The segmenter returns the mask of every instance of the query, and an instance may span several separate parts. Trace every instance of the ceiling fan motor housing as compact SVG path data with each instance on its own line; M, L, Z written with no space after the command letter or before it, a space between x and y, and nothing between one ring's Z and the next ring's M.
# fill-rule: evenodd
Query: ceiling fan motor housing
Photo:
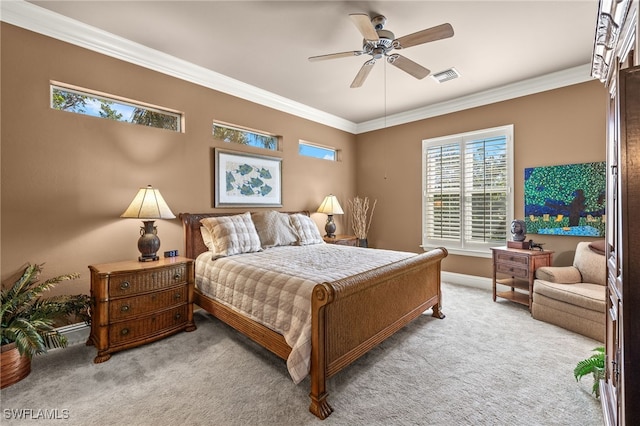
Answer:
M387 30L381 29L376 31L379 37L379 40L363 40L363 51L368 54L373 55L377 59L379 59L389 51L394 48L394 43L392 42L396 39L393 32Z

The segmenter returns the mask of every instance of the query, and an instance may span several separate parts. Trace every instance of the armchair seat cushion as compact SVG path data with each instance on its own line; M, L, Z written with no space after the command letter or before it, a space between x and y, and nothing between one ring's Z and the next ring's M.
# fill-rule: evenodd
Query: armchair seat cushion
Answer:
M587 283L565 284L555 283L538 279L535 282L535 292L550 299L598 312L604 313L606 309L605 296L605 289L602 285Z

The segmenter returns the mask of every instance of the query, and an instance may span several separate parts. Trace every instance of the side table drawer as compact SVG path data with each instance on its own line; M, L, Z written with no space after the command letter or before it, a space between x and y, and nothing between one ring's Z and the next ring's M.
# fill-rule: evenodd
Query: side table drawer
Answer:
M162 308L185 303L187 300L187 285L154 293L133 297L113 300L109 305L110 317L111 322L141 315L158 310Z
M186 323L188 319L188 306L186 304L157 314L131 321L113 324L109 326L109 341L111 345L118 345L137 340L145 336L154 334L154 333L180 326Z
M504 262L505 263L513 263L522 265L523 267L527 267L530 259L526 256L515 254L510 253L498 252L496 256L497 258L497 262L500 263Z
M130 274L114 275L109 278L109 287L108 292L110 297L114 297L132 295L137 293L151 291L183 282L187 283L187 271L185 263L169 267Z
M526 265L513 264L501 263L497 263L495 266L497 272L510 275L515 277L524 278L528 278L529 274L528 266Z

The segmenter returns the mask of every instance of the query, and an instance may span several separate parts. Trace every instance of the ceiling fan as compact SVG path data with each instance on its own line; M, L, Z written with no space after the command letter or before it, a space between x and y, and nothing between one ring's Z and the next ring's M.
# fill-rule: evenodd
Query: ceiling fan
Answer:
M397 53L391 53L395 49L401 49L425 43L452 37L454 33L452 26L447 23L410 34L396 39L391 31L384 29L386 22L386 17L380 15L371 18L366 14L358 13L348 15L356 27L364 37L362 50L343 52L309 57L309 62L367 54L372 57L364 63L351 84L350 88L356 88L362 86L376 61L386 56L386 61L418 79L422 79L430 74L430 70L407 58Z

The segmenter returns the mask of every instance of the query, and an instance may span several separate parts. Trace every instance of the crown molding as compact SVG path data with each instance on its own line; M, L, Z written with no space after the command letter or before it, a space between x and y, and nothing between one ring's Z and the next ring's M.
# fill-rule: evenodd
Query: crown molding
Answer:
M590 63L576 67L451 100L388 116L360 123L355 123L337 116L327 113L196 65L53 12L22 0L2 0L0 4L0 20L19 27L159 72L243 99L328 126L354 134L358 134L451 113L579 83L590 80Z
M590 75L591 67L589 63L572 68L552 73L542 76L526 80L443 102L369 121L357 124L356 134L362 133L434 117L520 97L594 80Z

